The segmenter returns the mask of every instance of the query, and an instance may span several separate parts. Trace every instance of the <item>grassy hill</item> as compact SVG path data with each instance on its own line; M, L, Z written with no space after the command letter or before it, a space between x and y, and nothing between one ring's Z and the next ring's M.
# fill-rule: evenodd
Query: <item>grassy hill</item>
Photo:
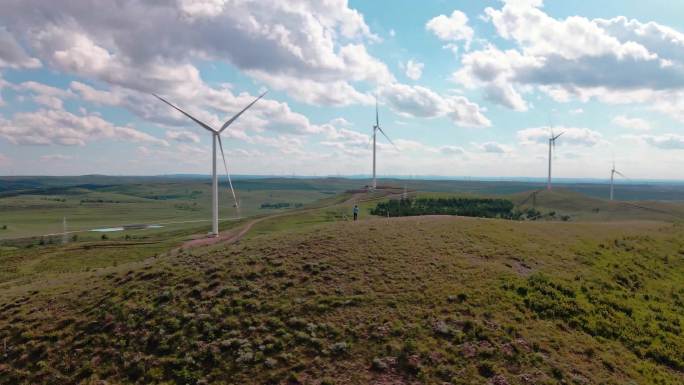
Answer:
M0 384L80 383L171 384L227 383L232 384L444 384L681 384L684 380L684 340L681 329L684 318L684 228L676 223L646 221L601 223L521 222L450 217L374 218L358 222L315 223L333 209L263 222L239 244L160 252L145 260L83 272L50 275L0 287Z
M556 188L551 191L543 189L514 194L510 196L511 200L518 205L524 208L534 207L542 212L555 211L560 215L570 215L573 220L584 221L642 220L684 221L684 205L679 202L671 201L613 201L595 198L570 190L562 188Z

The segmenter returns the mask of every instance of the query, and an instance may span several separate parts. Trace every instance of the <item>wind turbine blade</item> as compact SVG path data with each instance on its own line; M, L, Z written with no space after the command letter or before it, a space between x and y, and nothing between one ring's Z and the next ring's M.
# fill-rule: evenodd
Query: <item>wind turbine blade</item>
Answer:
M376 115L376 125L379 129L379 115L378 108L377 95L375 99Z
M395 149L399 150L399 149L385 133L378 125L377 128L383 135L395 148Z
M561 133L557 135L554 137L553 138L554 143L556 139L557 139L565 133L566 132L561 132Z
M616 170L613 170L613 172L623 177L624 178L629 179L629 178L620 172Z
M163 102L175 109L201 126L211 132L214 133L217 131L215 130L203 122L199 120L182 110L163 98L155 94L152 94Z
M235 202L236 208L240 209L239 208L239 203L234 189L233 186L230 174L228 170L228 168L227 163L222 144L221 136L217 134L220 149L224 165L224 166L228 180L231 192Z
M264 96L265 96L268 91L266 91L260 95L253 101L242 110L230 119L224 123L218 132L220 133L222 132L231 124L238 118L248 109Z

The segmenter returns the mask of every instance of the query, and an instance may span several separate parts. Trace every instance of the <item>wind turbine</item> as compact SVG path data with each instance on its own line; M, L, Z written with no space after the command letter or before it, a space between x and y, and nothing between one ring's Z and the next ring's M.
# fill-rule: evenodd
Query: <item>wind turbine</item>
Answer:
M233 187L231 178L229 173L220 135L227 128L248 109L264 96L269 91L266 91L259 96L242 110L223 124L220 129L215 129L203 122L182 110L163 98L153 93L153 95L165 103L181 113L208 131L212 134L212 229L211 236L217 237L219 233L218 226L218 191L217 168L217 141L219 146L230 188L235 204L236 209L239 210L239 203Z
M564 132L554 136L553 129L551 129L551 133L549 139L548 169L547 190L552 190L552 149L555 150L556 141L560 136L564 134Z
M614 197L614 178L615 174L622 176L623 178L627 178L625 175L615 169L615 163L613 160L613 165L611 170L610 187L610 200L613 201Z
M385 133L380 126L378 109L377 96L376 99L376 122L373 128L373 134L372 138L373 144L373 171L372 190L377 190L376 169L376 135L378 131L396 148L398 149L392 141Z

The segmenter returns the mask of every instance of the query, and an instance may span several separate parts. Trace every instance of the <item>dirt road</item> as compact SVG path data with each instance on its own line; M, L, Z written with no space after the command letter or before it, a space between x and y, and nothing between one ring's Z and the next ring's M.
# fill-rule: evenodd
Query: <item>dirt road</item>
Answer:
M399 189L393 189L391 190L377 190L383 194L376 197L368 197L366 193L355 193L348 199L342 202L333 203L328 205L314 208L296 210L279 213L253 219L249 221L242 226L222 232L216 237L200 237L184 242L182 246L184 249L215 244L234 243L243 238L252 228L256 224L262 221L279 217L304 213L316 210L319 210L335 206L352 204L362 202L366 202L399 196L403 195L403 189L400 193L395 191Z

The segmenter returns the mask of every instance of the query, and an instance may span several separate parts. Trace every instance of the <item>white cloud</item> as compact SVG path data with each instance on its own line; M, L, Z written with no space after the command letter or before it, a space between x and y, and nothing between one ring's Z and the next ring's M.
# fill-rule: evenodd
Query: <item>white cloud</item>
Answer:
M510 152L510 148L508 146L495 142L486 142L479 145L478 146L479 149L484 152L488 153L503 154L509 152Z
M655 109L684 121L684 116L678 107L684 104L684 34L656 23L642 23L622 17L610 19L589 19L578 15L556 20L541 9L542 1L507 1L501 9L486 8L486 19L494 25L499 36L511 42L519 48L503 50L490 44L481 50L466 54L461 58L462 66L454 75L453 79L471 89L482 88L489 100L518 111L527 110L527 104L522 95L522 90L538 89L548 94L557 101L566 102L576 99L586 102L593 98L606 103L649 103ZM656 96L649 99L646 95Z
M406 64L406 76L409 78L413 80L418 80L421 78L424 66L424 63L416 62L414 62L412 58Z
M389 106L398 113L406 116L428 118L447 116L458 126L473 127L487 127L492 124L484 115L482 109L476 104L471 102L463 96L442 96L427 88L419 86L411 86L395 83L379 88L379 95L388 102Z
M21 91L33 93L33 101L41 105L54 109L62 109L63 104L63 100L70 98L74 96L70 91L54 87L41 83L33 81L27 81L16 86L15 89Z
M168 145L166 141L159 139L148 134L130 127L114 125L95 114L90 114L79 116L63 110L41 110L33 112L21 112L14 114L11 120L0 120L0 136L14 144L35 145L49 145L54 144L67 146L84 145L91 140L103 139L124 140L134 142L145 142L160 145Z
M50 154L48 155L44 155L40 157L41 161L48 162L54 162L65 161L73 159L73 157L68 155L58 154Z
M612 119L612 123L621 127L627 128L635 130L646 131L652 129L651 124L647 121L643 119L639 118L631 118L623 115L619 115Z
M441 40L450 42L463 41L465 42L466 48L468 48L474 36L474 31L468 24L468 18L466 14L458 10L454 10L450 16L442 15L433 18L426 23L426 29L434 34Z
M563 134L556 142L557 146L566 145L590 147L599 144L602 140L602 136L599 132L591 130L587 128L563 127L553 127L555 135ZM547 127L538 127L519 130L517 134L518 139L522 145L539 144L548 144L548 142L551 130Z
M668 133L670 134L665 134L656 136L652 135L642 135L638 137L650 145L657 148L667 150L684 150L684 137L683 135Z
M221 1L183 1L153 2L129 0L124 7L117 3L103 2L96 7L83 7L80 3L63 0L46 1L36 0L11 0L4 3L0 23L8 26L14 36L23 36L36 55L59 70L106 81L111 84L148 92L168 93L176 83L194 75L189 61L193 59L231 62L237 68L274 88L284 90L297 99L322 105L330 102L336 105L358 103L360 94L352 83L359 82L379 83L392 81L393 77L384 63L368 54L364 42L380 41L370 30L359 12L349 7L346 1L311 2L307 0L278 1L272 0L225 3ZM330 99L320 92L304 99L298 83L294 80L306 81L310 88L322 89L331 84L338 90L347 89L343 96ZM139 24L140 15L145 15L145 24Z
M199 143L200 141L199 135L193 132L181 130L171 130L166 132L166 139L186 143Z
M332 125L337 126L341 126L345 127L352 126L353 124L342 117L332 119L329 123Z
M439 148L439 150L442 154L450 156L457 155L463 155L465 152L463 148L456 146L443 146Z
M396 35L396 31L394 29L390 29L389 31L389 35L392 37L395 37Z

